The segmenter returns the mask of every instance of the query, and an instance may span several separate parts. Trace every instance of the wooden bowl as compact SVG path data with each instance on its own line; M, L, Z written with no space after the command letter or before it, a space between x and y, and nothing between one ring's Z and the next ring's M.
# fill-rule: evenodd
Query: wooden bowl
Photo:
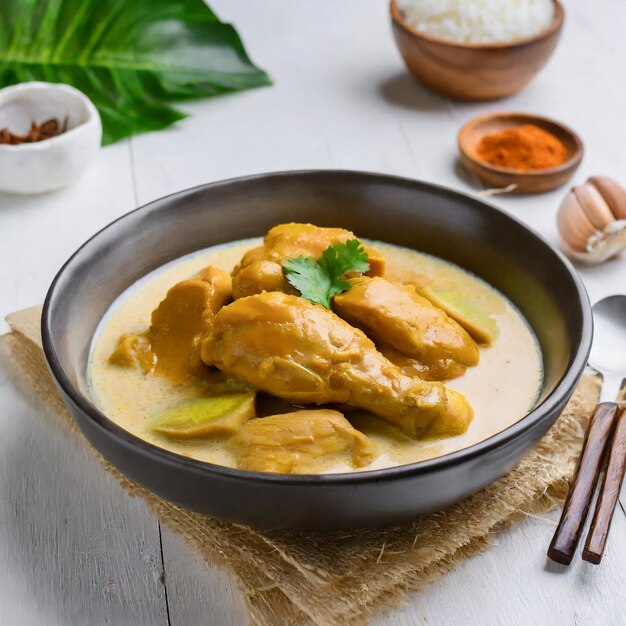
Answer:
M522 88L536 75L549 59L559 39L564 19L564 9L558 0L554 0L555 12L553 21L547 29L531 37L502 43L457 43L420 32L405 22L402 13L398 8L395 0L391 0L390 9L394 39L407 67L418 80L431 90L460 100L486 100L509 96Z
M582 160L584 150L582 142L576 133L559 122L531 114L504 112L486 114L473 119L462 127L458 135L458 144L463 165L480 179L487 187L502 188L513 184L517 185L516 192L529 193L544 192L561 186L570 179ZM521 171L492 165L480 159L477 153L478 145L484 136L499 132L504 129L520 126L525 124L532 124L539 127L555 136L563 143L568 155L567 160L559 166L542 170Z

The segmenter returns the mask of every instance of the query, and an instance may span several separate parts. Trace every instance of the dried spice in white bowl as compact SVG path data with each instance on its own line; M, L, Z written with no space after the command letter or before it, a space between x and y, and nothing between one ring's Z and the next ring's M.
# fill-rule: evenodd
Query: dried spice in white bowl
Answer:
M68 117L66 116L62 124L55 118L51 118L39 123L35 121L31 121L31 125L27 134L19 134L11 132L7 127L0 129L0 144L13 145L18 145L24 143L33 143L52 138L66 132L68 125Z
M39 193L63 187L77 179L92 161L101 146L102 128L99 112L88 97L73 87L62 84L38 82L28 82L0 89L0 174L0 190L25 194Z

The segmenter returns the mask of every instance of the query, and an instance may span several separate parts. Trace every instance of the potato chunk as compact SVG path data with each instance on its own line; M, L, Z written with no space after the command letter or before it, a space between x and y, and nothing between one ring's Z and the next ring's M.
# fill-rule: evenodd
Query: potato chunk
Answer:
M303 410L251 420L242 426L238 432L229 440L228 445L234 451L239 469L292 474L313 473L320 470L329 461L340 461L345 459L355 467L362 467L372 462L377 455L374 444L364 435L352 427L342 414L333 410L318 409L320 410Z
M255 392L239 394L233 394L196 399L160 412L155 415L148 424L148 429L173 438L189 438L231 435L237 432L242 424L255 417Z

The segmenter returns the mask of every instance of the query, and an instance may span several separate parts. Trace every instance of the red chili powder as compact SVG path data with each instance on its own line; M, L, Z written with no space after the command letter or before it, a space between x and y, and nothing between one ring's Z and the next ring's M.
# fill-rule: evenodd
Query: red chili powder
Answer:
M527 124L517 127L508 128L496 133L483 137L478 146L477 151L480 158L491 165L522 171L546 169L557 166L565 162L567 158L567 152L562 142L554 135L532 124Z

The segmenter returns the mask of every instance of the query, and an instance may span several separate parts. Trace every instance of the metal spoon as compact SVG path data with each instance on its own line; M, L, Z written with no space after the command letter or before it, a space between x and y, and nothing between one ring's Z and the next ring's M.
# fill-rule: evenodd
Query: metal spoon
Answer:
M602 299L593 306L594 334L589 364L602 375L603 382L600 397L600 402L615 402L620 391L623 380L626 375L626 295L614 295Z
M609 445L614 426L617 420L618 406L615 402L619 394L626 371L626 295L614 295L601 300L593 306L594 326L594 337L589 362L590 366L602 375L602 385L599 403L596 408L590 422L578 469L564 506L562 515L548 551L548 557L567 566L571 561L578 545L598 479L603 459ZM602 516L604 528L598 528L598 533L603 535L602 541L595 541L594 545L600 544L593 554L584 554L583 558L597 564L601 558L608 530L607 517L609 523L617 498L618 488L611 498L604 499ZM592 532L595 528L598 511L596 511ZM612 483L619 479L612 477Z

